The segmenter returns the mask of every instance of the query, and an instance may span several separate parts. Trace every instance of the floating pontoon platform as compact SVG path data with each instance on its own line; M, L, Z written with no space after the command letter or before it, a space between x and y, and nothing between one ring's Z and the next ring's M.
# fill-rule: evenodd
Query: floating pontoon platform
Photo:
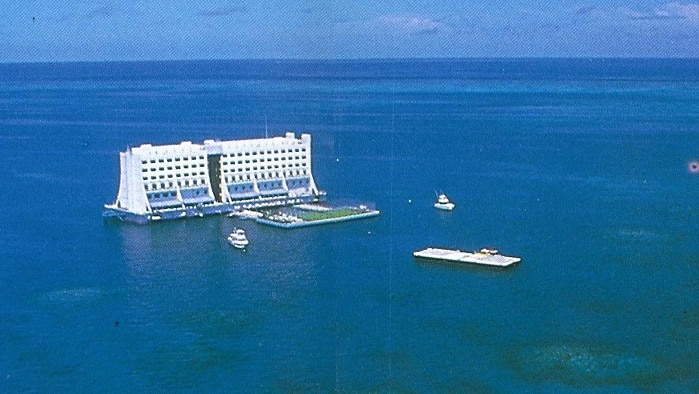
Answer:
M466 252L458 250L428 247L426 249L413 252L414 257L458 263L468 263L486 266L503 267L507 267L520 262L522 258L501 255L495 250L484 248L479 251L473 252Z

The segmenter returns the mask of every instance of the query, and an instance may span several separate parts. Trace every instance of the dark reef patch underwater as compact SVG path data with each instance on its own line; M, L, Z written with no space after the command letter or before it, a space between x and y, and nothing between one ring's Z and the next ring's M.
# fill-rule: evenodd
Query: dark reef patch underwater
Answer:
M535 346L525 345L508 357L514 369L527 379L534 382L554 381L575 387L600 387L620 385L643 389L659 385L670 377L664 367L649 359L631 353L615 352L600 346L566 345L549 345Z

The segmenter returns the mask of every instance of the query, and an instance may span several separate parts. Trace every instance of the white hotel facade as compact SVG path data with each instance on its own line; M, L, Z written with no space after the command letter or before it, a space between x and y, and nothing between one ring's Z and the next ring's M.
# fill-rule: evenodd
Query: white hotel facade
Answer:
M141 223L157 220L209 215L249 209L324 201L325 193L317 189L311 170L311 136L303 133L298 139L293 132L288 132L284 137L223 141L206 140L203 144L194 144L188 141L175 145L154 146L146 144L120 152L120 180L117 198L114 203L105 205L104 216Z

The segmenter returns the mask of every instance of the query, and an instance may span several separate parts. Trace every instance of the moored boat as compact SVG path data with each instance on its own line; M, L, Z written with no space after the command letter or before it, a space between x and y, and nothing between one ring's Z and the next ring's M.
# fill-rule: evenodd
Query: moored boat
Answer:
M442 193L438 195L438 197L437 202L433 206L437 209L450 211L454 209L455 205L454 203L450 201L446 195L446 194Z
M249 244L249 240L247 238L244 230L239 228L234 231L235 232L230 233L227 239L230 244L234 247L238 249L242 249L246 248Z

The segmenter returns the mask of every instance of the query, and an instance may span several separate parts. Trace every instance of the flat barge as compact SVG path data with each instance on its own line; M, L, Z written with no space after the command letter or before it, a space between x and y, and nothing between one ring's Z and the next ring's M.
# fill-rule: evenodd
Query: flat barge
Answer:
M497 250L485 248L474 252L468 252L450 249L428 247L425 249L413 252L414 257L432 260L460 263L469 263L483 266L500 267L504 268L519 263L522 258L501 255Z

